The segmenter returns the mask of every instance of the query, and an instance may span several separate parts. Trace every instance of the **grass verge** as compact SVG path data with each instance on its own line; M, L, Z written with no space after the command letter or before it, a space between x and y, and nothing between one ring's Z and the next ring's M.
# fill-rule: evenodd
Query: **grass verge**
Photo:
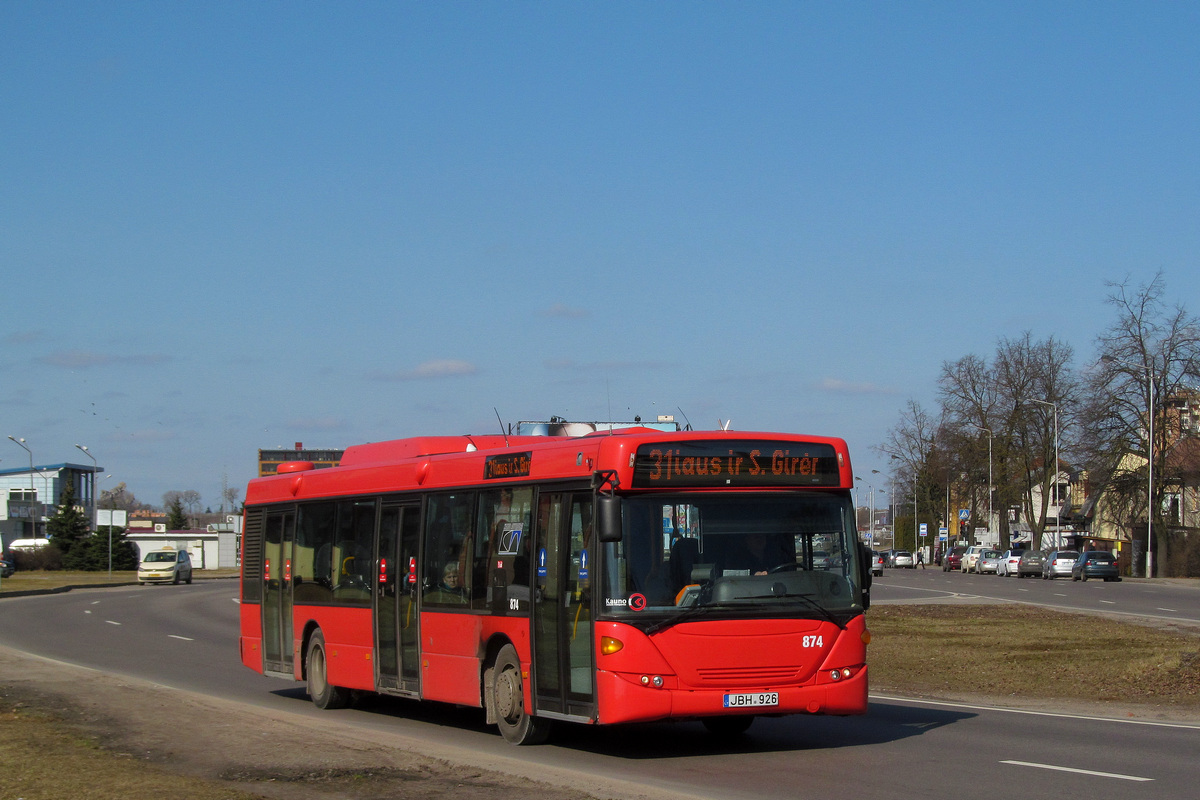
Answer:
M868 649L872 691L947 697L980 696L999 706L1024 701L1066 700L1145 705L1200 712L1200 632L1182 632L1136 625L1098 616L1064 613L1025 605L890 605L874 607L867 615L872 642ZM1093 712L1105 714L1103 706Z

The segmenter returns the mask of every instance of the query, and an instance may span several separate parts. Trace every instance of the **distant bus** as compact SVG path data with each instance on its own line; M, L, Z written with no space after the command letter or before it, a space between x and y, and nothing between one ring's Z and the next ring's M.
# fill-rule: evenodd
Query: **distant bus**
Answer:
M843 439L770 433L671 431L631 428L580 436L460 436L415 438L350 447L337 467L317 470L305 461L280 464L276 475L251 480L246 496L241 585L240 654L244 665L263 674L306 682L312 701L322 709L346 706L355 690L477 707L514 745L542 742L555 721L599 724L698 719L716 734L746 731L756 715L865 713L867 705L866 623L871 577L869 553L857 538L850 459Z

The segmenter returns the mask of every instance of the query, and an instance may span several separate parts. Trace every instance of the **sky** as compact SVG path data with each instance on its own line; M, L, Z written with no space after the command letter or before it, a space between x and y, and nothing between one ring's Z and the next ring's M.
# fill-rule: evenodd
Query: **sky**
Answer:
M1169 300L1196 312L1200 281L1200 5L1184 3L546 2L112 2L8 0L0 8L0 435L25 438L37 464L91 463L74 445L86 444L104 469L101 491L122 482L143 502L159 504L165 491L195 490L215 510L223 482L244 492L261 447L335 447L419 435L499 432L501 420L625 420L671 414L695 427L843 436L863 487L884 487L889 460L877 450L910 400L935 406L941 365L974 353L989 358L1002 338L1056 338L1074 347L1077 368L1095 359L1095 337L1115 320L1111 282L1142 286L1161 271ZM0 438L0 469L27 467L28 454Z

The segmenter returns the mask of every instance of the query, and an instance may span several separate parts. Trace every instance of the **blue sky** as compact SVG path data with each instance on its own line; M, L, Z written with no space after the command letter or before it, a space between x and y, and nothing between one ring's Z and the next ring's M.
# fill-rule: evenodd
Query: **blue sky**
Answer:
M0 5L0 239L4 303L0 326L0 434L26 438L38 463L88 462L73 444L88 444L106 470L144 501L158 503L164 491L194 489L215 508L223 476L236 487L252 476L259 447L336 447L409 435L496 432L497 419L607 419L684 412L694 426L844 435L860 476L888 466L875 450L910 398L931 405L941 364L974 353L989 357L1001 337L1056 337L1074 346L1079 366L1094 358L1093 338L1113 320L1105 281L1147 282L1161 269L1171 299L1196 311L1200 241L1200 6L1182 3L144 3L11 1ZM0 468L26 465L26 453L6 442Z

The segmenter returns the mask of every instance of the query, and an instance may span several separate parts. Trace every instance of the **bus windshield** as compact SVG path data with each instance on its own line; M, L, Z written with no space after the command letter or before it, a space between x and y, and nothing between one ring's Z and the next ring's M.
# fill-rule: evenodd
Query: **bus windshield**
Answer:
M864 610L854 514L849 496L839 493L812 492L801 494L754 494L702 493L625 497L622 503L622 541L605 545L604 593L600 611L630 622L641 620L656 627L685 611L687 616L785 616L824 619L842 624Z

